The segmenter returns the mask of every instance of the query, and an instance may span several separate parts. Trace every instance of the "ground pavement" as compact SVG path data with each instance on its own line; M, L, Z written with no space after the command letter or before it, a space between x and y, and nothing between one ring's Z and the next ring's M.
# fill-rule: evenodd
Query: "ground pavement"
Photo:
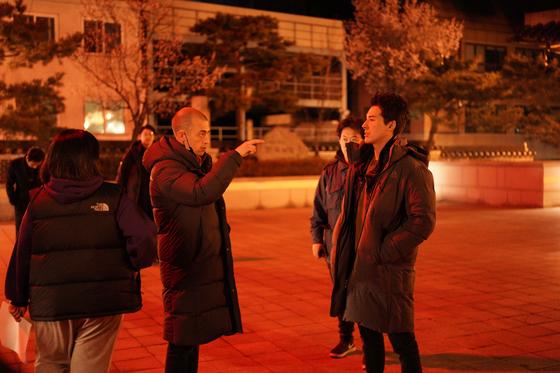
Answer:
M417 265L416 302L416 332L425 372L560 372L560 209L499 209L443 203L439 205L436 230L429 240L421 246ZM342 359L331 359L328 354L338 341L336 320L328 316L331 284L325 262L312 257L309 230L310 208L229 212L237 283L245 333L219 339L200 348L200 372L286 372L295 373L318 372L361 372L361 343L356 331L357 353ZM162 338L162 309L158 266L143 271L144 308L140 311L126 316L113 359L111 373L124 372L163 373L166 346ZM14 238L14 224L0 225L0 281L2 285ZM32 372L34 356L32 340L28 348L29 364L22 365L14 353L0 346L0 358L18 372ZM386 372L400 372L400 365L388 342Z

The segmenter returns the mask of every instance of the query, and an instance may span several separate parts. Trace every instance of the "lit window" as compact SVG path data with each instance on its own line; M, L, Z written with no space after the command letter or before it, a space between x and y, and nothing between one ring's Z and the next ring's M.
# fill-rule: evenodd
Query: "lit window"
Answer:
M121 44L121 28L119 24L111 23L105 23L98 21L84 21L84 47L86 52L93 53L108 53L112 51Z
M85 114L84 129L92 133L117 134L125 134L124 112L123 103L120 101L112 101L104 103L100 100L86 100L85 105Z

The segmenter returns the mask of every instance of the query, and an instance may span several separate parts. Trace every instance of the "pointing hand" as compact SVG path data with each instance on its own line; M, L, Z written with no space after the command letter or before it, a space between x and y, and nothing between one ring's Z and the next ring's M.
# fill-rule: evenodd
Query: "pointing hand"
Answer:
M256 153L257 149L256 144L260 144L265 142L265 140L259 139L252 139L254 140L249 140L245 142L240 145L235 149L242 157L246 157L248 155Z

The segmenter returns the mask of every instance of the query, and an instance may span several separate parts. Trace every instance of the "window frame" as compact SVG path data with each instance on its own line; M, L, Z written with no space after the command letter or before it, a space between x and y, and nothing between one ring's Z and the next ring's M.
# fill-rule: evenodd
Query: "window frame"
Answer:
M108 54L115 50L118 46L122 45L123 40L122 35L122 28L121 24L117 23L94 20L84 19L82 24L84 36L83 46L86 53L101 54ZM106 37L109 35L117 35L114 39ZM88 30L93 30L92 32Z
M57 17L54 15L45 14L39 13L30 13L26 13L21 16L28 21L30 20L36 24L38 19L47 19L47 23L46 38L42 41L56 40L57 32L56 33ZM50 19L53 23L48 24Z
M506 46L469 43L465 43L465 60L473 59L477 56L482 56L482 62L479 63L477 70L479 72L490 72L502 70L501 69L508 51ZM496 52L497 57L499 52L503 52L500 59L499 56L496 61L488 62L487 59L489 51ZM472 56L469 56L469 49L473 47Z

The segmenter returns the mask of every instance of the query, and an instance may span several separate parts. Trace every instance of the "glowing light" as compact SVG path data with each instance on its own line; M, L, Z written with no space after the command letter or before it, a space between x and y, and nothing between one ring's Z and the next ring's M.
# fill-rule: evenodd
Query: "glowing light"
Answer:
M89 129L90 123L89 121L85 121L84 126L84 127L87 131L88 127Z

